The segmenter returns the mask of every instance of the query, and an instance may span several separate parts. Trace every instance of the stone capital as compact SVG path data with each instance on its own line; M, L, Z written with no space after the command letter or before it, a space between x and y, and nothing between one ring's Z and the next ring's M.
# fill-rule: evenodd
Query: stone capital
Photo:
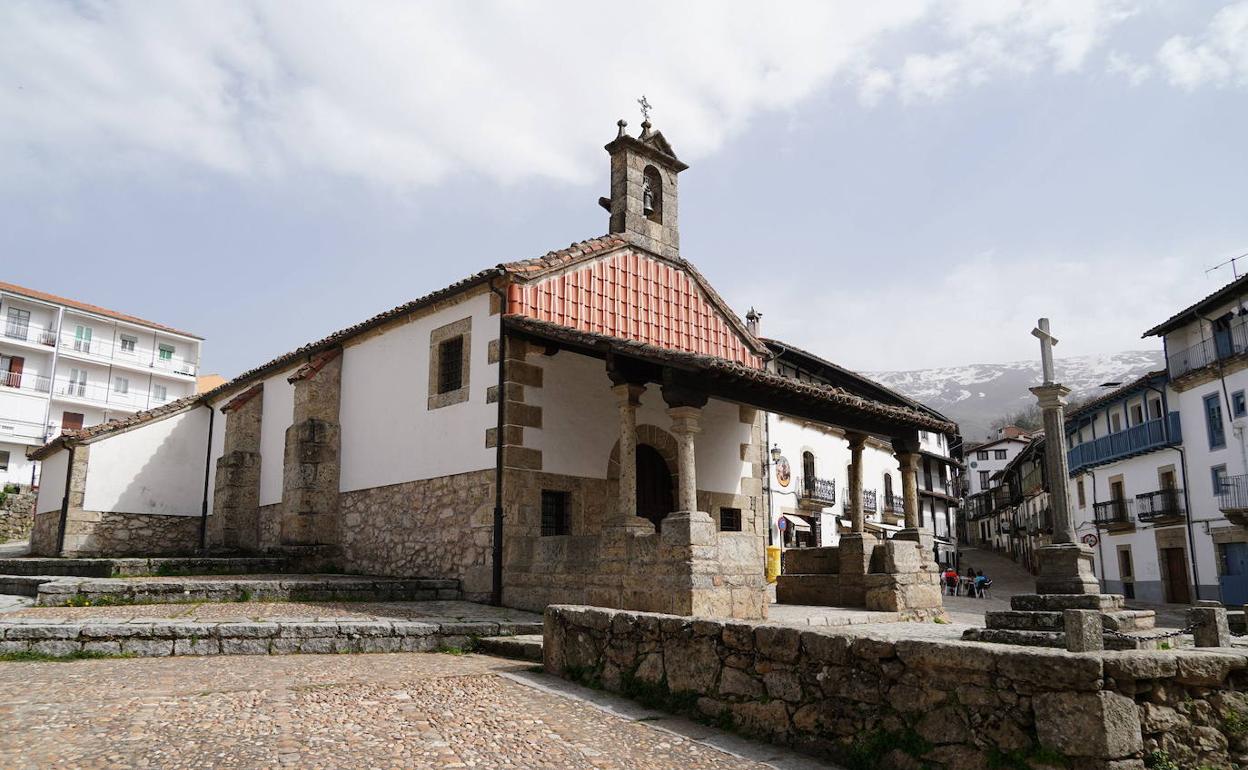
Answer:
M917 452L902 452L895 455L898 461L901 470L906 471L917 470L919 464L920 456Z
M1067 405L1066 397L1071 392L1070 388L1060 384L1049 384L1033 387L1029 389L1038 399L1039 406L1043 409L1061 408Z
M702 411L701 407L686 406L670 407L667 411L672 420L671 431L676 434L694 435L701 432L700 421Z
M612 385L612 390L621 404L626 403L634 407L640 406L640 397L646 391L646 386L641 384L627 383Z
M852 432L846 432L845 437L848 442L851 451L862 451L865 447L868 438L867 434Z

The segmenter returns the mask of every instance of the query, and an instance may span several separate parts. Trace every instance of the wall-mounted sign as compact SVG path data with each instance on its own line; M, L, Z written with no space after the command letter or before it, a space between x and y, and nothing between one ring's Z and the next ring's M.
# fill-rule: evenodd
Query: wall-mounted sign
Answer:
M791 482L791 467L787 457L781 456L775 463L775 470L776 480L780 487L787 488Z
M1099 541L1097 534L1088 533L1081 537L1081 541L1086 545L1090 547L1095 547Z
M782 517L778 520L777 525L779 530L783 531L787 529L788 523L786 518Z

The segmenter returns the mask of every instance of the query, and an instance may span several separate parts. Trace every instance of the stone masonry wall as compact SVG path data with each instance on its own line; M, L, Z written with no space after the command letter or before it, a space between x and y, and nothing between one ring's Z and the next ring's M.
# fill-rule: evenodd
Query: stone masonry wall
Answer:
M30 547L32 555L45 556L55 556L60 514L59 509L35 514L30 539Z
M687 710L731 728L843 763L849 768L973 770L1012 768L1084 770L1142 770L1146 767L1221 770L1248 767L1248 663L1242 648L1086 653L918 638L887 640L820 630L554 605L545 611L545 671L675 710Z
M285 545L332 545L337 539L341 442L341 427L339 422L342 360L340 348L321 353L288 379L294 384L293 423L286 429L284 450L281 542Z
M190 556L198 551L200 518L196 516L179 516L88 511L71 508L67 521L65 543L63 555L67 557Z
M213 508L209 524L209 546L255 551L262 547L259 538L260 442L263 397L260 384L233 398L223 409L227 414L222 456L217 461L215 472Z
M492 469L341 493L338 539L344 570L392 576L460 579L465 600L487 601L491 593L491 562L494 480Z

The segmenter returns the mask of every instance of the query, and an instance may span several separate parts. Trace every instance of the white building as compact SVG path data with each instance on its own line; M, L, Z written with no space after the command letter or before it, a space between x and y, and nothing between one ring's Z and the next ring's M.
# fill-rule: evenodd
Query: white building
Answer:
M850 443L843 430L773 412L766 415L766 437L774 458L767 483L771 526L768 542L784 547L837 546L840 535L850 531L847 483L851 461ZM933 535L936 562L949 563L956 559L956 526L960 465L950 452L961 441L956 433L919 431L918 461L919 526ZM889 443L868 436L862 452L865 526L879 537L888 537L904 528L901 474L896 448ZM765 340L775 357L769 366L779 375L812 383L830 385L880 401L913 409L944 419L943 415L873 381L790 344L775 340ZM757 313L746 317L756 324Z
M1010 462L1028 444L1028 440L1023 438L1008 436L986 443L967 447L966 455L968 484L968 495L975 495L989 490L993 488L992 476L1005 469Z
M5 283L0 283L0 394L0 483L33 484L37 478L37 463L26 459L26 448L40 445L63 430L89 427L167 403L194 392L202 339L181 331L88 304Z

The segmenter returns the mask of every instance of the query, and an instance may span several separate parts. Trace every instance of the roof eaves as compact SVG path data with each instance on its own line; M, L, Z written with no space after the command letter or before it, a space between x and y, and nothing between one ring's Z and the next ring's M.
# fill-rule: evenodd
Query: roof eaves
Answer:
M1248 288L1248 275L1240 277L1175 314L1166 320L1143 333L1142 338L1164 334L1191 320L1192 316L1222 303L1231 296L1235 294L1237 289L1243 289Z

